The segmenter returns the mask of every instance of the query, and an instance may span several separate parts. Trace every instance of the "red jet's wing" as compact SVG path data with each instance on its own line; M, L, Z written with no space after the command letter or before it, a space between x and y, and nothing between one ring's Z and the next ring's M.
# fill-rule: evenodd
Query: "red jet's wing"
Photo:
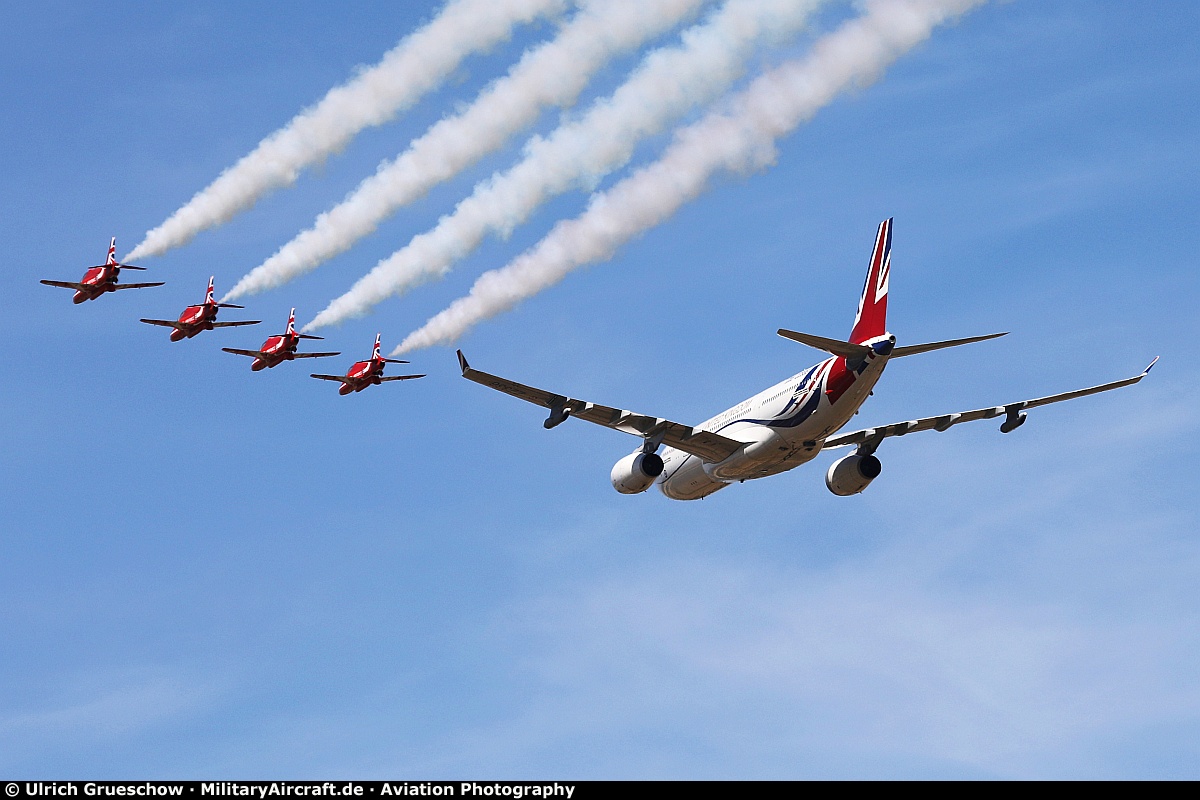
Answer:
M323 353L294 353L292 358L310 358L329 357L341 355L341 352L325 352Z
M211 327L216 328L234 327L261 324L261 321L233 321L231 322L213 322Z
M46 280L41 280L40 283L48 286L73 289L77 291L84 291L96 287L81 283L60 281Z
M176 321L163 320L147 319L143 319L138 320L143 323L165 327L170 327L178 330L185 331L190 327Z
M269 354L259 351L230 348L220 348L225 352L257 358L267 359L270 357Z
M420 378L427 377L423 373L418 375L391 376L379 378L382 382L393 381L399 381Z
M164 285L164 282L150 282L146 283L115 284L112 288L115 290L129 289L154 287Z
M353 382L352 380L344 376L316 374L311 374L310 377L318 379L333 381L337 381L345 384L349 384Z

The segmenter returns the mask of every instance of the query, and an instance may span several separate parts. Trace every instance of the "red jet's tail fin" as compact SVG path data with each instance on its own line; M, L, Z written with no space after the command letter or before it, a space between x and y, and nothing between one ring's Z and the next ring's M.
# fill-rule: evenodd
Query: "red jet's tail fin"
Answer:
M372 358L374 360L380 359L381 339L381 334L377 334L373 349Z
M890 255L893 219L889 218L881 223L878 229L869 269L852 332L849 341L856 344L862 343L872 338L883 335L886 331L886 316L890 269Z
M115 243L116 239L113 236L110 241L106 263L107 266L117 265L117 260L115 256L116 248Z
M295 322L295 308L292 308L290 313L286 331L286 335L293 335L295 332L294 324Z
M210 276L210 279L208 283L207 291L205 301L206 304L211 304L215 303L214 294L214 276Z

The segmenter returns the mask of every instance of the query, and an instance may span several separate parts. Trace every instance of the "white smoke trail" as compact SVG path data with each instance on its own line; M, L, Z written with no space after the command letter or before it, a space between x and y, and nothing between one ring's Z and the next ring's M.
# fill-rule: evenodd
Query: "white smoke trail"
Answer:
M579 120L565 124L545 138L532 139L523 162L481 184L432 230L414 238L408 246L384 260L308 324L308 330L364 314L376 303L417 283L448 272L451 264L473 250L490 230L506 235L549 197L578 185L587 186L628 162L639 139L660 132L689 109L718 97L743 73L746 61L762 41L781 41L796 34L823 0L729 0L705 22L684 32L682 45L661 48L650 53L622 86L610 97L595 103Z
M715 112L679 132L662 158L593 198L583 216L560 222L540 243L504 267L482 274L470 291L404 339L393 355L435 345L452 343L478 323L514 307L519 302L556 283L576 268L612 257L618 247L636 235L656 225L703 192L710 177L719 171L744 172L769 166L776 158L775 141L807 120L849 86L870 83L897 58L927 38L934 27L971 9L984 0L869 0L864 14L817 41L808 57L785 64L762 75L734 99L728 112Z
M262 141L256 149L228 169L157 228L152 229L124 260L157 255L189 242L197 233L225 222L270 191L293 183L302 169L342 149L360 130L387 122L435 87L469 55L507 39L516 25L561 12L568 0L451 0L431 22L404 39L376 65L363 71L346 83L329 91L316 105L300 113L285 126Z
M567 106L574 103L596 70L620 52L631 50L670 29L710 0L585 0L583 9L571 19L555 39L527 52L505 77L493 82L467 109L434 125L399 157L383 164L339 205L319 216L313 226L293 239L239 281L224 299L232 299L274 288L312 270L372 232L385 218L504 144L515 133L533 123L544 106Z

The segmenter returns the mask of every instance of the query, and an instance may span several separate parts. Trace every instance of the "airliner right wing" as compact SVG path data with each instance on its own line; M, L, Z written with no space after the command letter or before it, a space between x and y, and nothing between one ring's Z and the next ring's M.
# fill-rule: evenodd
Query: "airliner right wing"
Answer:
M1007 432L1023 424L1024 410L1116 389L1135 384L1144 378L1157 361L1157 356L1144 371L1137 376L1088 388L1004 405L880 426L828 438L822 445L822 450L850 445L859 445L872 452L885 438L926 430L944 431L956 424L983 419L1006 417L1001 430Z
M745 446L744 443L711 432L696 431L692 427L660 418L651 417L624 410L567 397L476 370L470 367L462 353L457 351L463 378L551 410L551 414L544 424L548 428L553 427L571 416L643 438L660 438L661 443L713 463L722 461Z

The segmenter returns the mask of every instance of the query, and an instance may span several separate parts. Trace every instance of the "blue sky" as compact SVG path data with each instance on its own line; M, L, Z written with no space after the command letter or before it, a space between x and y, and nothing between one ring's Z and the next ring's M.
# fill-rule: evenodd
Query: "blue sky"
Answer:
M443 89L237 219L146 265L168 285L76 306L38 278L75 279L116 234L122 252L275 128L436 12L437 3L41 3L5 9L0 218L12 266L0 273L0 324L6 352L0 419L0 773L33 777L1125 777L1200 777L1200 634L1196 372L1186 348L1200 295L1192 244L1198 214L1200 11L1194 4L991 3L937 33L870 86L845 96L781 143L778 164L760 174L726 181L618 254L475 330L462 344L477 367L604 403L695 423L821 358L773 333L779 327L846 336L878 220L896 217L890 326L903 343L1010 330L1005 339L895 363L856 422L889 422L1036 396L1133 375L1158 353L1164 360L1139 387L1037 411L1009 437L987 422L885 443L882 478L855 499L829 495L821 477L832 456L782 476L734 487L691 505L613 492L607 472L637 441L576 421L545 432L537 409L463 381L448 348L413 355L425 379L342 398L295 363L258 375L220 346L251 347L282 327L291 305L310 315L519 153L520 141L439 189L316 273L245 303L259 328L213 332L177 345L136 318L169 315L200 299L210 273L222 291L553 28L542 24L465 63ZM447 278L326 334L342 369L382 331L387 348L463 292L481 271L504 263L587 203L583 195L558 198L506 241L489 241ZM598 76L588 97L610 92L635 61L625 57ZM645 164L664 144L657 138L638 153Z

